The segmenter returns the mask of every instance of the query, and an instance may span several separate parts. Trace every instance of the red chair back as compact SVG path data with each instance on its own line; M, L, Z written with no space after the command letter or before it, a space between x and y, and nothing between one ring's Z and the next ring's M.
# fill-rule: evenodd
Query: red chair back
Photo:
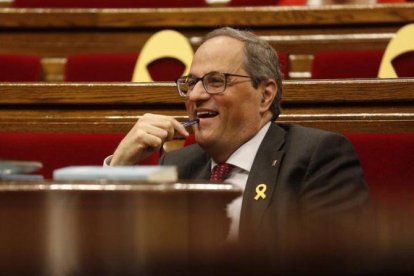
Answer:
M58 168L75 165L102 165L105 158L113 153L119 143L125 134L121 133L0 133L0 159L5 159L35 161L39 161L43 163L43 169L35 174L41 174L48 179L52 178L53 171ZM140 163L144 165L151 165L158 164L159 154L158 152Z
M37 56L14 54L0 54L0 81L9 82L35 82L41 80L41 74L42 70L40 58L36 57Z
M383 51L372 50L362 51L358 51L331 51L315 53L311 68L311 75L312 79L322 79L357 78L377 78L379 69L383 54Z
M383 206L402 207L408 208L414 211L414 171L413 167L414 161L414 133L351 133L346 135L353 144L357 153L358 153L367 183L371 191L372 196L375 202Z
M127 82L131 81L136 62L137 62L138 54L134 53L105 53L95 54L74 54L67 57L67 61L65 65L65 73L64 80L70 82L99 82L112 81ZM148 65L148 70L151 76L154 81L174 81L185 71L185 65L181 62L172 58L162 58L155 61Z
M400 77L414 77L414 51L410 51L410 52L405 53L398 56L391 61L392 64L399 78Z
M80 82L87 81L93 82L108 81L131 81L134 67L138 57L138 54L134 53L129 53L109 54L105 53L103 54L75 54L68 56L65 66L64 81Z
M280 69L282 74L282 79L289 79L290 64L289 60L289 56L287 53L279 52L278 51L278 56L280 65Z

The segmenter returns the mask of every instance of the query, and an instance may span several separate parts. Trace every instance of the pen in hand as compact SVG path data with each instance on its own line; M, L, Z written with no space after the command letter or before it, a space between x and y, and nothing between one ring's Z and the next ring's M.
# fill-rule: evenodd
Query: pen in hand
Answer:
M192 119L188 121L182 122L181 124L185 127L191 126L195 124L199 123L199 118L196 118Z

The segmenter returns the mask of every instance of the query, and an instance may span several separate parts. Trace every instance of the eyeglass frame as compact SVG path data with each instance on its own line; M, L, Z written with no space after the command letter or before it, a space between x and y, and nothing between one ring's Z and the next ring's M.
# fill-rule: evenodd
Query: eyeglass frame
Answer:
M180 96L184 97L188 97L189 91L192 91L196 84L201 80L203 86L207 94L214 95L222 93L226 90L228 82L228 77L232 76L237 77L252 78L249 76L236 74L220 72L218 71L212 71L207 73L201 77L194 77L190 75L184 76L176 79L176 87ZM212 73L216 73L224 75L224 80L223 91L217 92L212 92L214 93L209 92L204 82L204 78ZM191 78L195 80L194 86L184 95L184 93L179 89L179 85L178 82L183 79L187 79L185 78Z

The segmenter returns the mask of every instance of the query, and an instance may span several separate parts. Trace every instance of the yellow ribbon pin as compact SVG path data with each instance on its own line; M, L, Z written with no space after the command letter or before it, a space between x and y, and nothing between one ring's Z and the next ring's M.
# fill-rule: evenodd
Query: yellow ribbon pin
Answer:
M266 197L265 192L267 188L266 184L259 184L258 186L257 184L256 191L256 195L254 199L257 200L260 198L265 199Z

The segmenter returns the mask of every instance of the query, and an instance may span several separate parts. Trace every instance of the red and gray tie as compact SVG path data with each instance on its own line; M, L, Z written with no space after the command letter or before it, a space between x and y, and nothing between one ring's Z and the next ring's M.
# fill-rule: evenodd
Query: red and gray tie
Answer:
M220 163L222 164L217 164L213 169L211 173L210 180L211 181L218 181L216 182L222 181L224 180L233 168L233 165L226 163Z

